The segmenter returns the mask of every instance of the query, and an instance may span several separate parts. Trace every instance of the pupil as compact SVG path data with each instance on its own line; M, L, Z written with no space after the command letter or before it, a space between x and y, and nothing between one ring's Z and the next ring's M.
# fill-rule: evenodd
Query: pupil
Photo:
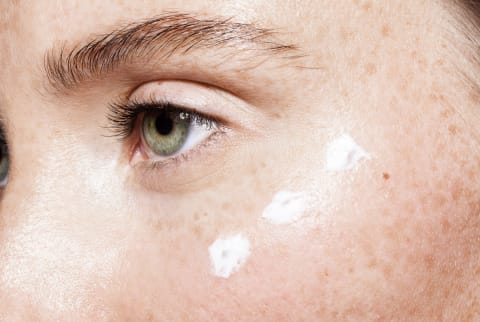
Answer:
M174 125L174 121L169 116L165 114L160 114L157 118L155 122L156 130L162 135L167 135L171 133L173 129Z

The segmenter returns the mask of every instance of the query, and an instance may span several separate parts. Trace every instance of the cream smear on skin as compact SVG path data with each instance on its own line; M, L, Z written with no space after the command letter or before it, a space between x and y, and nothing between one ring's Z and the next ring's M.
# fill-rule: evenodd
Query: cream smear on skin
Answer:
M300 219L307 209L308 201L307 194L302 192L280 191L273 198L271 203L263 210L262 218L275 225L279 225L290 224Z
M348 135L344 134L330 143L327 147L326 156L326 169L329 171L344 171L349 170L355 168L360 161L364 159L368 160L372 157L361 147Z
M208 249L212 266L213 272L215 276L227 279L234 273L238 271L246 262L250 254L250 243L248 239L241 234L237 234L223 238L219 238L210 245Z

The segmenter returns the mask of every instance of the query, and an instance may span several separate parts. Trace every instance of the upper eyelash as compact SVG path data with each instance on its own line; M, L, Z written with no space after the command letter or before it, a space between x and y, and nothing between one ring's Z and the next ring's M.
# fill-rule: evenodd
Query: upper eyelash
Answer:
M3 118L2 120L0 116L0 144L1 148L4 148L7 153L9 152L8 149L8 145L7 140L4 123Z
M0 128L0 145L3 145L7 146L7 142L6 137L4 133L3 129Z
M110 124L108 128L111 132L113 137L118 137L121 139L127 139L132 133L139 115L146 112L163 110L178 113L186 113L190 119L198 125L205 126L210 129L222 123L221 121L213 117L202 114L190 109L175 105L167 101L156 101L152 100L146 101L134 101L136 100L127 103L117 102L110 104L107 117Z

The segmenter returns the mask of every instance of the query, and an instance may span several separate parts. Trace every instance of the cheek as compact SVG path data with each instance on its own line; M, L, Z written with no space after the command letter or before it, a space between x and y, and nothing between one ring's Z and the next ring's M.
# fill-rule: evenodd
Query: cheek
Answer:
M229 280L227 286L214 286L218 296L227 290L253 311L260 312L272 318L279 312L293 319L316 316L336 316L334 312L350 312L343 315L359 318L398 317L404 314L405 319L414 314L440 317L445 307L458 305L462 294L468 290L478 256L477 242L480 225L478 216L479 200L475 193L480 188L477 170L480 156L475 153L475 139L464 126L460 118L438 107L431 118L418 124L406 121L405 131L392 131L392 123L385 119L374 128L387 135L380 137L368 132L358 136L358 141L365 147L357 164L352 167L341 166L341 171L328 171L328 148L323 149L312 162L305 161L302 176L297 172L297 186L307 187L314 197L305 213L292 220L277 209L276 216L271 214L271 204L265 208L268 212L257 211L259 219L252 230L253 238L250 258L236 277ZM219 308L235 311L234 301L218 303Z
M479 181L476 174L478 156L466 152L476 150L471 146L475 140L460 126L461 122L453 117L449 120L455 131L434 126L446 120L439 115L420 128L404 125L412 131L391 131L391 121L382 121L372 128L387 134L381 138L367 131L361 135L354 131L347 137L340 134L324 142L312 141L305 145L308 150L296 152L306 158L277 163L296 171L285 171L274 180L269 167L255 168L230 185L217 190L228 191L228 195L215 190L185 201L149 198L151 203L133 201L137 207L119 223L118 216L126 212L125 202L120 202L115 212L107 209L103 215L89 218L92 228L83 230L93 233L87 239L95 242L94 250L72 252L63 241L65 254L86 265L88 252L101 255L105 245L124 245L109 266L108 279L114 282L105 290L93 292L115 312L133 319L145 316L148 307L153 314L174 314L190 308L183 320L219 319L230 320L234 317L268 320L353 317L374 319L380 316L388 317L400 309L408 317L409 312L433 312L465 286L468 264L476 255L472 246L480 230L476 216L478 201L475 196ZM235 252L243 262L239 265L220 265L217 271L209 250L222 236L238 235L248 239L248 252L243 248ZM101 230L110 230L114 223L120 233L107 240ZM112 193L93 190L91 199L106 198ZM92 205L79 205L76 212L89 216ZM160 219L147 221L142 214L165 214ZM104 218L107 213L112 222L92 222L93 218ZM100 274L99 265L94 266L89 276ZM272 181L285 184L272 192ZM88 283L82 270L75 278ZM284 160L283 149L274 160ZM88 179L105 182L101 175ZM84 184L94 188L98 185L87 180ZM94 288L88 285L83 288L90 291ZM340 316L334 312L347 312ZM51 246L58 253L60 248Z

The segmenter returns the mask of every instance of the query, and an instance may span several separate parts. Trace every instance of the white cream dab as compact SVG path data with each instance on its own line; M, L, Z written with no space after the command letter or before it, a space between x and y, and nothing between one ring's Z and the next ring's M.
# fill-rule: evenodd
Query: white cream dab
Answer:
M326 161L326 166L327 170L332 171L340 171L349 170L353 168L363 159L371 159L370 155L363 149L348 135L343 135L333 141L327 146Z
M229 278L231 274L237 272L246 262L250 254L250 243L247 238L240 234L237 234L232 236L224 238L219 238L209 246L209 253L214 275L223 278Z
M304 213L307 207L308 199L306 194L302 192L280 191L273 198L272 202L265 208L261 217L267 220L271 223L276 225L289 224L294 222L298 220Z

